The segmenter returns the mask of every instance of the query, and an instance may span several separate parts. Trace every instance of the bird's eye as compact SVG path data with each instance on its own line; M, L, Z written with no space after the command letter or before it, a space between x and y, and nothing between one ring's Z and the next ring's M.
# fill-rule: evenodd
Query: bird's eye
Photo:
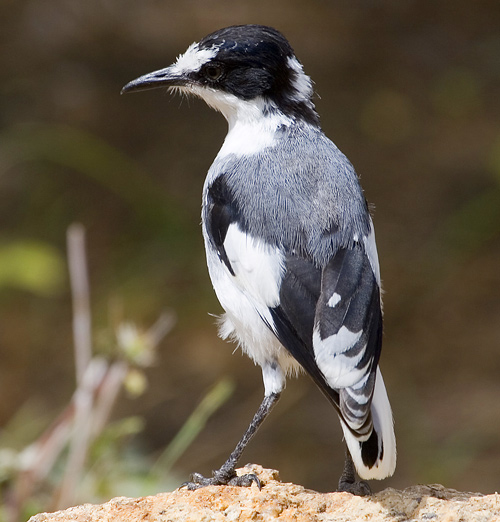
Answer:
M210 65L206 67L205 66L204 72L207 79L211 81L215 81L219 79L222 75L223 71L221 66L217 65Z

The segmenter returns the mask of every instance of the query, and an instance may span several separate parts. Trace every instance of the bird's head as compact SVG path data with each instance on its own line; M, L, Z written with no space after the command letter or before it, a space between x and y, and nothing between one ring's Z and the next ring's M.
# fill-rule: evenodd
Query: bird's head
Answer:
M121 93L163 87L167 87L198 96L210 106L221 112L230 123L239 116L241 111L258 113L260 115L279 111L286 116L304 120L313 124L318 124L318 118L312 99L313 91L311 79L304 72L290 45L284 36L274 28L258 25L243 25L228 27L217 31L194 43L170 66L142 76L130 82L123 88Z

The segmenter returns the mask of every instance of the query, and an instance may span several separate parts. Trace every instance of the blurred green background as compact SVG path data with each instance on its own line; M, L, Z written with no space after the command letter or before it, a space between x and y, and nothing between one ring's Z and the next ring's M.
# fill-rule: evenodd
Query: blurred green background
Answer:
M355 164L369 201L375 205L374 218L385 290L385 341L381 364L395 415L399 460L395 476L373 488L439 482L453 488L491 493L500 488L500 4L496 1L250 1L4 0L0 5L0 397L0 426L8 426L23 407L53 419L69 401L75 385L71 327L71 298L66 265L66 228L75 221L86 227L93 316L95 351L105 350L115 316L148 327L164 309L173 309L178 317L174 330L162 341L155 366L147 370L148 388L140 398L120 397L114 417L143 416L144 430L128 442L146 463L167 445L208 390L220 377L231 376L236 390L174 467L180 483L193 471L207 472L218 467L233 448L260 402L263 390L259 368L217 338L213 314L221 313L206 272L200 225L200 197L204 177L226 134L226 121L198 100L188 101L157 91L120 96L121 86L137 76L167 66L192 42L225 25L259 23L275 26L287 36L317 89L316 103L325 132ZM342 467L343 451L337 416L308 378L290 379L282 400L242 458L281 470L281 477L324 492L334 489ZM29 443L41 427L28 428L12 444Z

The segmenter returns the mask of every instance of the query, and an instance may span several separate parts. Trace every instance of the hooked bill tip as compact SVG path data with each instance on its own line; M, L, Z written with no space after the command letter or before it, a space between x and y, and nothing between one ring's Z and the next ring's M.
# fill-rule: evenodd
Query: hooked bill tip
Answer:
M145 77L140 77L129 82L121 89L120 94L141 90L145 90L146 89L155 87L157 85L152 85L153 82L147 81Z
M184 85L187 79L170 68L168 68L159 70L142 76L131 81L124 86L121 91L121 94L136 91L153 89L163 87L179 86Z

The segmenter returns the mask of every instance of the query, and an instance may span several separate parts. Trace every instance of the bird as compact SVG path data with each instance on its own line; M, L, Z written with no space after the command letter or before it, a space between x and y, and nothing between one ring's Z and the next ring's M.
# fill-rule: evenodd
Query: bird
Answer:
M209 477L194 472L184 485L191 490L210 485L261 486L258 477L251 473L237 476L235 469L243 451L282 394L287 378L303 371L309 375L337 412L345 441L345 463L336 489L363 496L372 493L367 480L391 477L396 467L396 444L392 411L379 365L382 342L383 319L380 271L372 217L355 169L338 147L323 133L314 102L313 84L284 34L271 27L251 24L225 27L190 45L170 66L148 73L124 85L122 93L160 88L197 97L224 116L228 124L228 133L205 178L202 195L202 227L208 270L215 293L224 311L219 320L219 335L234 342L263 370L264 398L244 434L225 463Z

